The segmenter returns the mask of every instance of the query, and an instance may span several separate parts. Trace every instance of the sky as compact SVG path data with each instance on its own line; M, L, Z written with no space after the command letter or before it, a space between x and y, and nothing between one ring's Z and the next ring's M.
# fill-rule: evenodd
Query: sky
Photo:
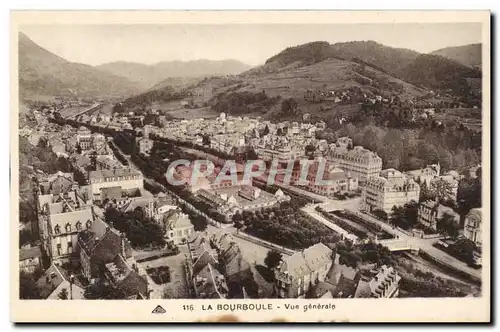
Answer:
M259 65L264 63L267 59L288 47L315 41L326 41L331 43L364 40L373 40L388 46L411 49L421 53L427 53L444 47L457 46L481 42L481 25L477 23L448 23L400 24L303 24L230 24L208 25L193 24L137 25L40 25L22 26L20 30L40 46L70 61L94 65L117 61L124 61L151 64L163 61L208 59L212 60L235 59L250 65Z

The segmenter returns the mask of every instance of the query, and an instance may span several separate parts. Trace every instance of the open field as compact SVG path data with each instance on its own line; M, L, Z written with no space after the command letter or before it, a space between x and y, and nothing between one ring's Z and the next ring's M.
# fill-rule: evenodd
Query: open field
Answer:
M191 109L181 108L174 110L170 110L163 112L175 118L184 119L207 118L214 118L220 115L218 114L220 113L215 112L210 109L210 107L203 107L205 108L201 108Z

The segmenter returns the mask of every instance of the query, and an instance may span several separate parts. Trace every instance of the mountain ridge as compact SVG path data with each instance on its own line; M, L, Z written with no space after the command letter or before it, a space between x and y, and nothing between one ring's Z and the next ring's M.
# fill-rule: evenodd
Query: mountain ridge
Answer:
M35 96L90 96L94 97L99 96L125 96L141 92L137 85L122 77L108 73L104 73L89 65L71 62L51 52L40 46L33 41L24 33L20 32L18 43L19 61L18 65L19 71L19 89L21 98L25 98L29 99Z
M286 49L268 59L263 66L269 66L274 65L275 67L286 66L297 61L303 65L310 65L331 58L343 60L351 60L356 58L372 64L388 72L394 72L408 64L416 58L420 53L412 50L400 48L393 48L371 40L367 41L359 41L343 42L332 44L325 41L317 41L286 48Z
M463 65L474 68L475 67L481 68L482 62L482 43L473 43L475 44L470 44L458 46L447 47L436 50L428 54L439 55L444 57L455 61Z
M146 89L150 89L155 85L169 78L203 78L208 76L227 75L231 75L238 74L252 67L237 60L231 59L218 60L196 59L198 60L184 61L177 60L171 61L163 61L148 65L133 62L121 61L111 62L96 66L97 69L121 76L140 84Z

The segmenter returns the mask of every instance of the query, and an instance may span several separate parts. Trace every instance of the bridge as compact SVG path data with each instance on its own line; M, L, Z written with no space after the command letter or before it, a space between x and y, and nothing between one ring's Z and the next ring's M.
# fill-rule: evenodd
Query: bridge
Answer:
M61 116L65 119L75 119L79 116L86 113L95 111L99 109L103 105L100 103L96 103L91 106L83 110L77 112L77 113L65 116Z

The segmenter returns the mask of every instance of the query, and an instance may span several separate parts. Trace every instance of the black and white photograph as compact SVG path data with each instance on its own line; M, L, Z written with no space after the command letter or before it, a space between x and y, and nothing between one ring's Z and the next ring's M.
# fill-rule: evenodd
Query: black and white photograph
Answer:
M101 300L152 300L147 313L157 318L170 311L167 300L186 300L174 310L201 312L205 310L281 311L293 320L295 300L300 301L299 315L312 311L329 321L341 304L371 298L369 308L388 298L395 307L410 299L489 300L490 233L489 162L482 157L489 152L489 24L489 12L478 20L351 23L344 21L297 23L134 23L21 23L12 31L16 92L15 148L16 192L12 194L18 212L11 217L12 239L16 239L15 291L19 300L63 300L91 306Z

